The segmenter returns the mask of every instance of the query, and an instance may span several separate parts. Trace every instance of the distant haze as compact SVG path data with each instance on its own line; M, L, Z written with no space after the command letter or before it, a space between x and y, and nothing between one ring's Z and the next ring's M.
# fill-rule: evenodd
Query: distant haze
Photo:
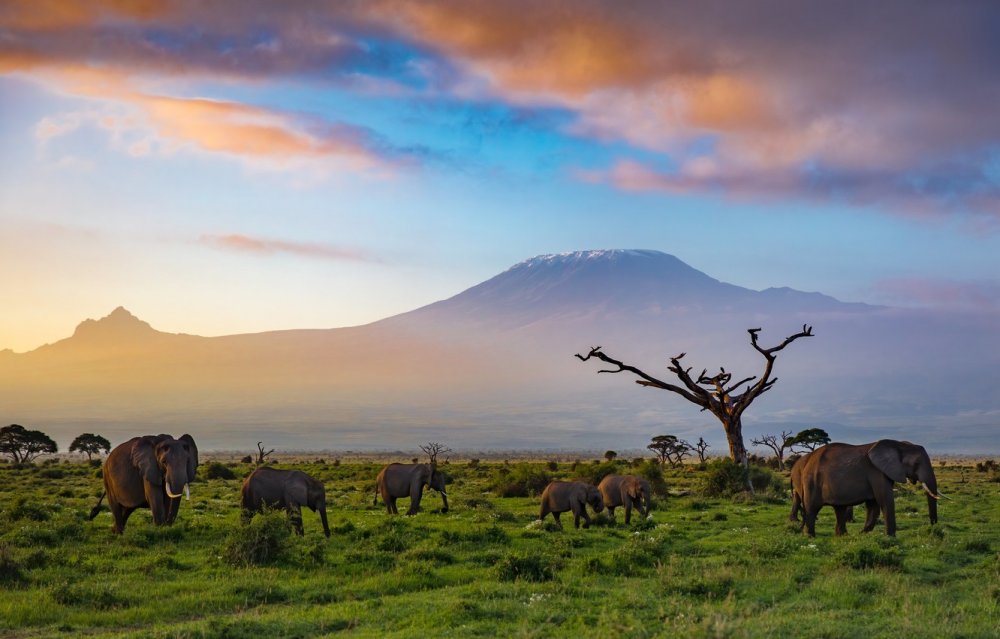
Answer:
M809 324L816 336L798 341L780 353L774 370L780 381L743 416L747 441L756 434L821 426L837 440L859 442L891 437L916 441L939 453L990 453L1000 451L1000 394L994 376L1000 362L997 312L933 312L845 303L821 294L778 288L755 291L727 284L659 251L605 250L538 256L448 299L365 326L322 330L292 330L209 338L160 332L121 307L100 319L83 321L71 337L26 353L0 352L0 420L46 430L64 447L84 430L103 434L116 443L140 432L192 433L205 449L252 450L259 439L282 450L404 450L433 439L461 449L642 449L652 435L671 433L691 440L703 435L720 455L725 449L721 428L713 418L672 393L639 387L628 374L599 374L596 362L582 363L572 355L600 344L607 353L669 381L667 357L685 352L683 362L697 371L725 366L737 379L761 373L764 361L750 346L747 328L762 327L761 344L770 347Z

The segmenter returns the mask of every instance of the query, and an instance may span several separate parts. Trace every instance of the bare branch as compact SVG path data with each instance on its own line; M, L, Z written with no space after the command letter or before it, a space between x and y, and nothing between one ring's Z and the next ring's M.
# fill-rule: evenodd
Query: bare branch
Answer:
M680 367L678 357L671 358L672 365L669 370L674 371L689 390L679 387L656 378L635 367L613 358L602 352L599 346L591 349L586 356L574 355L582 361L587 361L593 357L617 367L617 370L603 369L597 372L629 372L639 377L636 383L643 386L653 387L678 393L693 403L704 406L706 402L707 394L693 383Z

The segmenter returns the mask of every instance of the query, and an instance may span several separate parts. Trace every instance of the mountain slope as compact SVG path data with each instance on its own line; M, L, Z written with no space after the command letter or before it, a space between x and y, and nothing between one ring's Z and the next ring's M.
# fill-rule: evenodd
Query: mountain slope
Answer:
M160 332L120 307L103 319L83 321L71 337L24 354L0 353L0 419L39 426L66 442L85 428L125 436L138 430L199 430L209 448L240 448L268 436L298 448L388 448L439 438L459 447L642 447L651 435L664 432L722 441L713 419L669 393L640 388L626 375L599 375L572 355L599 344L610 354L666 379L665 358L686 351L685 363L696 369L724 366L738 378L760 373L763 358L750 347L746 329L760 326L763 346L775 344L809 323L817 335L782 352L775 370L781 381L746 414L746 433L821 426L845 439L895 435L952 448L956 426L972 438L994 436L993 411L1000 411L1000 394L990 381L1000 358L994 316L930 313L843 303L824 295L779 288L755 291L721 282L669 255L653 251L582 251L532 258L446 300L364 326L323 330L293 330L209 338Z

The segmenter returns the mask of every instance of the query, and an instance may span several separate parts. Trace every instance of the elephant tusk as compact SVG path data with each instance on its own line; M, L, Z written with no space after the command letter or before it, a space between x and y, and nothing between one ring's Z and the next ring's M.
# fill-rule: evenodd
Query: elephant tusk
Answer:
M164 483L166 491L168 497L173 498L178 498L182 496L181 494L176 494L172 492L169 482Z
M939 491L937 495L936 494L936 498L944 498L949 500L953 499L950 497L945 495Z
M925 483L921 482L921 485L927 495L937 500L944 496L940 494L941 493L936 494L932 491L930 489Z
M190 500L190 493L189 484L185 484L184 487L184 492L186 500Z

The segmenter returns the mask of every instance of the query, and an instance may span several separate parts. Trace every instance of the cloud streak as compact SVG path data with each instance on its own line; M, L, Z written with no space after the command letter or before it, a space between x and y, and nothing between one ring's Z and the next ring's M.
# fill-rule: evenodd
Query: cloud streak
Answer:
M252 237L241 234L204 234L199 239L199 243L216 249L261 256L284 254L302 257L342 261L375 262L380 261L365 251L359 249L318 243L299 242L267 238Z

